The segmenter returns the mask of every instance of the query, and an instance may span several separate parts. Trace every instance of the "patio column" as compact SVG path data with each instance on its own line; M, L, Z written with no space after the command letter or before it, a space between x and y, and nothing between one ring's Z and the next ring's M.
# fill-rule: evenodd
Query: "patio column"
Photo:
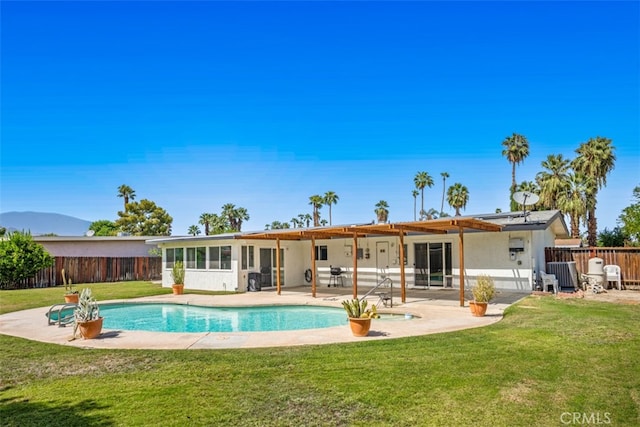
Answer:
M399 239L400 245L399 249L400 259L399 261L400 267L401 303L406 303L406 289L405 266L404 261L405 257L404 244L403 236L404 238L404 233L402 230L399 234Z
M312 281L312 297L315 298L316 296L316 272L315 251L315 239L312 235L311 240L311 259Z
M281 295L281 283L280 270L281 266L280 253L280 240L278 237L276 240L276 277L277 291L277 295Z
M353 299L357 299L358 295L357 288L357 248L358 250L357 241L358 241L356 232L355 234L354 232L353 239L353 249L352 253L353 263L353 272L352 277L353 285Z
M460 307L464 307L464 246L463 231L463 227L459 226L459 254L460 280L459 299Z

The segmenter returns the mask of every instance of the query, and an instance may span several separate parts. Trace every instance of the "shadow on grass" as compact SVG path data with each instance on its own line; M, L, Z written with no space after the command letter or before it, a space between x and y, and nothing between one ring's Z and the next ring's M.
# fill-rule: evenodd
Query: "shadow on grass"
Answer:
M104 427L116 425L112 420L99 415L90 415L86 412L94 412L98 410L106 408L106 406L97 404L95 401L87 400L71 404L57 404L42 402L32 403L25 399L13 398L15 399L4 399L0 400L0 417L3 426L34 426L57 425L68 427L73 426L89 426Z

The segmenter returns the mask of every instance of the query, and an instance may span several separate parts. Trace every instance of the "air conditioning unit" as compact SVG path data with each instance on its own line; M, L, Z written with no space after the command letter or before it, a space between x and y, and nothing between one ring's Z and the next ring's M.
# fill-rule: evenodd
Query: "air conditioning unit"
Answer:
M509 251L512 252L523 252L525 249L524 243L524 239L522 238L510 238L509 241Z

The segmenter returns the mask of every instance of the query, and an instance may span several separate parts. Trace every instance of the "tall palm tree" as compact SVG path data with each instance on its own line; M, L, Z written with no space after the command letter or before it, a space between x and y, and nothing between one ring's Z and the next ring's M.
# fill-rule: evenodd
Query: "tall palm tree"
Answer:
M210 227L213 220L215 214L207 213L202 213L199 219L199 224L203 225L204 229L205 235L210 235L210 231L211 229Z
M414 183L416 187L421 193L421 203L420 218L421 220L425 219L426 215L424 208L424 188L429 186L429 188L433 186L434 182L431 176L426 172L418 172L414 178Z
M513 133L512 136L505 138L502 143L503 149L502 153L512 166L512 181L510 195L511 210L513 211L518 209L517 203L513 199L512 197L516 190L516 177L515 173L516 165L521 164L529 154L529 144L526 137L517 133Z
M314 195L309 197L310 202L308 203L313 206L313 221L314 227L318 227L320 223L320 215L319 211L322 206L324 203L324 199L322 196L318 195Z
M460 208L465 209L469 199L469 193L467 187L460 183L456 183L448 188L447 193L447 201L450 206L455 209L455 215L460 217Z
M199 235L202 233L197 225L191 225L188 229L188 234L192 235L193 236Z
M564 213L568 215L570 219L571 238L580 238L580 221L586 222L586 213L587 209L586 196L586 188L584 178L578 174L568 173L568 185L565 191L559 195L558 202L558 206Z
M336 204L339 199L339 197L335 192L331 191L327 191L324 196L324 204L329 206L329 225L332 225L332 204Z
M450 175L446 172L441 172L441 175L443 179L443 186L441 203L440 216L442 216L443 212L444 203L445 195L446 180Z
M389 206L387 202L383 200L380 200L375 206L375 211L379 223L386 223L388 219L389 212L388 207L389 209Z
M126 213L126 206L129 202L131 200L132 202L135 198L135 192L132 188L127 185L124 184L118 187L118 197L122 197L124 200L124 210Z
M558 209L558 200L561 194L567 191L569 184L569 177L570 161L564 158L562 154L557 155L548 155L546 160L542 161L541 166L545 169L536 175L536 182L540 189L539 196L541 205L548 209Z
M417 201L417 196L419 195L419 191L417 189L413 189L415 190L412 190L412 195L414 199L414 221L416 221L417 217L416 209Z
M616 158L614 153L615 149L610 139L598 136L599 137L591 138L586 142L581 144L576 151L577 156L572 163L573 170L584 177L586 181L587 211L587 242L589 246L596 246L597 242L597 220L595 215L597 200L597 194L599 189L606 185L606 177L613 170Z

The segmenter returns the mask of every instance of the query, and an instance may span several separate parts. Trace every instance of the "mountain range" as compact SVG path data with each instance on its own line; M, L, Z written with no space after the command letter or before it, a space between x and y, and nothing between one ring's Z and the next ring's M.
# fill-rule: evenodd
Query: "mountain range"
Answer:
M8 212L4 213L0 213L0 227L4 227L9 231L29 231L33 235L54 234L60 236L81 236L85 234L93 222L62 214L38 212Z

